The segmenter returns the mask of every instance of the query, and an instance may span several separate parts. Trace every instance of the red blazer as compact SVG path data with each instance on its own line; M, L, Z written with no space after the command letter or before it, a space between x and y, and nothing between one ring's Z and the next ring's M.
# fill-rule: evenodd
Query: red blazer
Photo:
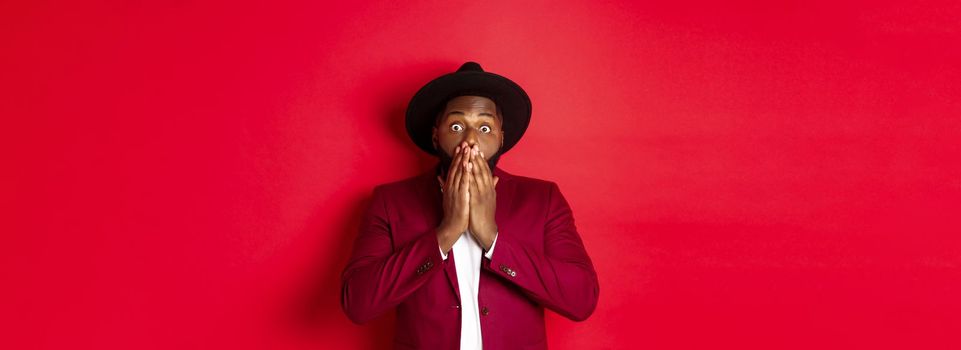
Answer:
M543 308L550 309L572 320L583 321L592 314L598 301L599 285L595 270L575 226L571 209L554 182L513 175L495 167L493 173L499 177L495 218L498 228L497 242L490 260L483 258L478 295L482 340L485 349L547 349ZM394 345L396 349L458 349L461 321L460 296L454 264L456 258L451 250L446 261L441 257L435 231L443 216L441 191L434 170L418 176L374 187L372 202L364 215L352 255L342 275L342 307L353 323L362 324L396 307L397 311Z

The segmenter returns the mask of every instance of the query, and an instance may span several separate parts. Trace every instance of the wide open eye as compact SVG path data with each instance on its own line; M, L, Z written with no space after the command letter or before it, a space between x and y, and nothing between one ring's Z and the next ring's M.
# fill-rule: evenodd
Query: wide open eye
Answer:
M459 124L452 124L451 126L451 130L457 132L461 131L463 130L463 126Z
M481 132L486 133L490 133L492 130L493 129L489 126L485 125L480 128Z

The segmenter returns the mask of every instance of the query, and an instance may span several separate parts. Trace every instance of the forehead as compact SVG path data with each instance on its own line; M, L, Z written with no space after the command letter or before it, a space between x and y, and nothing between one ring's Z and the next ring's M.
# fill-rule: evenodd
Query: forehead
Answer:
M496 105L493 100L485 97L477 96L467 96L460 96L452 98L447 103L444 112L447 114L454 111L479 113L486 112L494 115L496 111Z

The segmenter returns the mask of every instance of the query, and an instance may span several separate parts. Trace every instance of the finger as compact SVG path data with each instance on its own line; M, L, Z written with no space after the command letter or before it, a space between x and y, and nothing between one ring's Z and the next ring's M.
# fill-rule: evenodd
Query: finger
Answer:
M456 146L452 155L452 160L450 166L449 164L448 174L450 174L451 173L453 169L453 165L456 164L456 161L458 158L460 147L461 146Z
M481 164L482 162L479 152L480 151L472 150L472 154L478 152L472 158L473 169L472 170L473 183L478 191L481 193L485 193L488 189L488 185L485 181Z
M449 193L455 190L457 186L456 180L458 171L456 166L451 166L446 175L445 184L445 190ZM455 160L455 162L451 164L457 164Z
M478 171L474 174L479 177L478 181L482 184L485 190L493 187L491 180L491 175L489 167L483 153L478 150L477 165Z
M484 176L486 180L491 187L495 186L494 185L492 181L493 177L492 169L491 169L485 154L482 152L480 152L482 163L481 161L484 174Z
M477 171L477 158L473 158L475 159L470 163L471 170L470 174L471 178L471 193L474 194L480 193L484 193L484 185L481 181L481 178Z
M470 162L470 147L465 147L461 149L463 153L462 156L461 168L460 170L465 173L465 174L470 172L468 165Z
M496 186L499 180L499 177L495 176L493 176L493 185L496 189Z
M451 179L451 192L460 194L462 178L464 176L464 172L461 165L461 158L463 158L460 152L455 159L457 160L452 163L452 167L454 175Z
M474 150L476 146L468 148L467 155L468 158L466 171L470 174L470 181L467 182L470 186L470 191L473 195L473 193L477 193L477 189L475 183L477 177L476 174L477 166L475 162L476 156Z
M461 175L460 181L458 183L460 193L468 193L469 189L470 176L470 169L468 169L469 159L470 155L469 148L465 144L460 151L462 152L461 157L462 161L460 162L459 171Z
M459 145L459 149L454 155L452 161L450 165L450 171L462 170L462 164L466 156L465 152L465 147ZM460 169L457 168L460 167Z
M467 171L464 171L465 175L463 176L461 186L461 190L465 195L465 199L470 200L471 188L470 183L472 179L472 175L470 170L472 170L472 164L467 162Z
M461 147L457 146L454 151L453 157L451 163L447 172L448 176L446 180L450 185L452 176L451 176L456 169L456 165L458 164Z

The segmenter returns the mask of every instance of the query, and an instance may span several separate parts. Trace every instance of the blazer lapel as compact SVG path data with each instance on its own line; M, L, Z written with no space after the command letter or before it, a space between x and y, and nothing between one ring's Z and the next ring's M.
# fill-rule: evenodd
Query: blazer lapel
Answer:
M444 270L447 279L450 285L453 289L458 301L458 305L462 305L461 297L459 291L459 285L457 281L457 277L455 265L455 255L453 249L448 252L448 256Z
M515 183L512 175L495 166L493 170L493 175L498 177L498 182L495 186L496 200L495 221L500 229L507 222L511 212L512 199L514 198Z
M439 167L424 174L424 188L422 193L428 194L430 204L434 215L431 221L435 226L439 224L443 218L443 197L437 177L439 174ZM453 249L448 252L447 259L444 264L444 273L449 285L456 296L460 305L461 301L457 279L455 264L455 255Z

